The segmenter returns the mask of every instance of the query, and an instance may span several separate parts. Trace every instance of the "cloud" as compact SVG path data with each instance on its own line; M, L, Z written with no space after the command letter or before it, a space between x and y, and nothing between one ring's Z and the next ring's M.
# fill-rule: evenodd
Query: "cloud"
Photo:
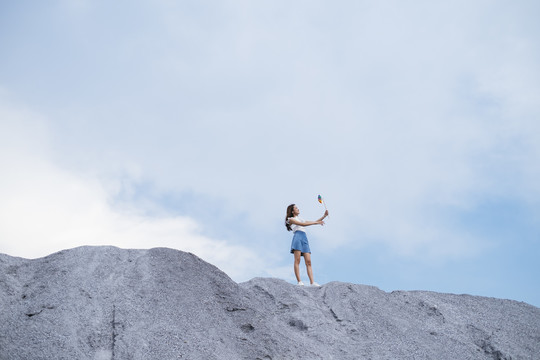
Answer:
M111 189L119 190L120 185L105 184L93 175L82 175L60 168L52 161L49 141L50 135L46 119L37 114L14 108L3 103L0 107L0 165L2 172L0 183L0 251L9 255L33 258L44 256L56 251L82 245L111 245L127 248L141 248L168 247L191 252L216 265L236 279L244 279L249 274L263 274L270 264L263 262L253 263L254 253L249 248L204 236L202 227L192 218L185 216L176 216L162 212L153 216L145 215L145 209L127 204L116 207Z

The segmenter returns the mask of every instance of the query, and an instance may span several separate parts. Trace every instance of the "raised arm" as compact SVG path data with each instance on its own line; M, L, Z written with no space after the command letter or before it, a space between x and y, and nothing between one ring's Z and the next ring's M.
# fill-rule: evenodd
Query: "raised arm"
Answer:
M321 224L321 225L325 223L321 220L313 221L304 221L304 222L296 220L297 219L291 218L289 220L290 225L291 224L293 224L301 226L308 226Z
M301 226L305 226L318 225L324 225L324 223L323 219L327 216L328 216L328 211L326 211L322 217L315 221L305 221L303 222L296 219L292 218L289 219L289 223Z

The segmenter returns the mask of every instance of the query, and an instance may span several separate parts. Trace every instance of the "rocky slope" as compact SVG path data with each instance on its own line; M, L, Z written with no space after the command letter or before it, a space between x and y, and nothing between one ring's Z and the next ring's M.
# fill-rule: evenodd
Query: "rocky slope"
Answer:
M499 299L418 291L386 293L374 287L334 282L320 288L298 287L281 280L257 278L238 285L217 268L188 253L162 248L147 250L124 250L113 247L82 247L56 253L42 259L28 260L0 254L0 359L93 359L294 359L540 359L540 309L525 303Z

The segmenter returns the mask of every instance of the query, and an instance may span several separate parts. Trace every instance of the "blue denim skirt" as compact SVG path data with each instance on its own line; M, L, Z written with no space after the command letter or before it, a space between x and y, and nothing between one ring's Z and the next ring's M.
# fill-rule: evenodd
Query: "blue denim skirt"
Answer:
M305 253L311 253L308 240L305 232L298 230L294 232L294 233L292 241L290 253L294 253L294 250L300 250L302 255Z

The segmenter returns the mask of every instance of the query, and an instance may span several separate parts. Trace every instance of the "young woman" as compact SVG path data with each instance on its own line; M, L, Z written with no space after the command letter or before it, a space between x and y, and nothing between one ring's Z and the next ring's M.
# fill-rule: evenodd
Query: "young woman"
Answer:
M294 231L290 252L294 254L294 272L299 285L303 286L305 284L301 281L299 268L301 256L304 256L304 261L309 279L312 286L321 286L313 281L313 273L311 263L311 253L308 240L305 231L305 227L313 225L324 225L323 219L329 215L327 209L322 217L315 221L305 221L297 216L301 213L295 204L292 204L287 207L287 214L285 220L285 225L288 231Z

